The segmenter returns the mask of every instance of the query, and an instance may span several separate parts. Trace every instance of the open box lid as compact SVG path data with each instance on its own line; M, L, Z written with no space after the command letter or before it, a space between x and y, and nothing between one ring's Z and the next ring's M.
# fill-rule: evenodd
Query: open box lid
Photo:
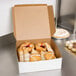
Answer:
M36 5L17 5L13 7L13 17L14 29L14 33L16 40L24 40L37 39L50 38L53 34L55 32L55 28L54 19L53 10L52 6L48 6L45 4L36 4L38 5L34 4Z

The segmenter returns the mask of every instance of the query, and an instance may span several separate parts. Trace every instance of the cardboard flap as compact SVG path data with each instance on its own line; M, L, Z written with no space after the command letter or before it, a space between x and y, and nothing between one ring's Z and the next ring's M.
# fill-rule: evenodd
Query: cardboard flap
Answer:
M49 10L48 8L47 5L26 5L28 6L24 5L21 5L19 6L20 5L13 7L13 14L14 28L14 33L16 40L24 40L37 39L50 38L51 37L50 29L50 27L52 31L51 32L54 31L52 29L54 28L52 26L54 25L52 21L50 21L52 22L48 21L54 19L52 17L54 16L51 15L51 19L49 14L48 16ZM54 12L51 12L52 10L50 12L52 13Z
M48 9L49 19L50 29L51 35L52 37L55 32L56 31L54 18L53 7L52 6L48 6Z

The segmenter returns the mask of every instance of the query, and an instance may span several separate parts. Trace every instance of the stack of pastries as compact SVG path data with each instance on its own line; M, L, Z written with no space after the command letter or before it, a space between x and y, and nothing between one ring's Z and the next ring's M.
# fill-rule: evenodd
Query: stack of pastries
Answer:
M67 49L72 51L72 52L76 53L76 40L70 40L65 42L67 43L65 45Z
M25 43L21 44L17 50L18 54L19 61L22 62L32 62L36 61L45 60L55 59L56 58L54 52L51 47L48 43L39 43L35 44L28 42L23 42Z

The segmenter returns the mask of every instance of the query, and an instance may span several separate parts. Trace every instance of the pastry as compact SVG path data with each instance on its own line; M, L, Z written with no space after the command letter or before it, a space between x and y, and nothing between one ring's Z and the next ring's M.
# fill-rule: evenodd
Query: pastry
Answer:
M56 58L54 54L54 52L50 45L47 43L45 43L46 47L48 51L44 54L44 56L46 60L55 59Z
M30 62L38 61L42 60L41 59L40 55L35 53L36 54L33 53L32 55L31 53Z
M71 41L67 41L65 45L67 48L73 52L76 52L76 40L69 40Z
M47 51L52 51L50 52L54 53L53 49L51 47L48 43L45 43L45 44Z
M32 50L33 48L34 50L34 45L32 43L28 42L24 42L20 47L23 47L29 51L27 52L31 52Z
M42 61L43 60L45 60L44 54L47 52L41 51L40 53Z
M65 45L66 47L69 46L70 42L71 41L67 41Z
M30 62L39 61L41 60L41 56L40 55L37 51L33 49L30 57Z
M23 62L24 60L23 53L23 49L22 48L18 48L18 57L20 62Z
M36 44L36 49L38 52L45 51L46 51L46 45L43 43L40 43Z
M23 42L25 43L21 44L18 50L18 55L20 63L21 62L28 62L29 60L30 54L32 50L33 48L34 50L34 45L32 43L28 42Z
M22 44L21 45L18 49L18 54L20 63L21 62L33 62L42 60L46 60L55 59L56 58L54 54L54 52L51 47L48 43L40 43L36 44L36 47L33 46L35 45L29 42L25 42ZM73 50L74 50L74 49L73 48Z
M30 53L29 53L27 48L25 49L26 48L23 49L24 53L24 62L29 62L30 60Z
M55 59L56 58L54 54L55 53L53 53L50 51L49 51L44 54L45 60Z
M43 60L47 60L56 58L54 54L54 52L50 45L47 43L38 43L36 46L36 50L40 52L41 58ZM43 46L43 47L42 48L42 46Z

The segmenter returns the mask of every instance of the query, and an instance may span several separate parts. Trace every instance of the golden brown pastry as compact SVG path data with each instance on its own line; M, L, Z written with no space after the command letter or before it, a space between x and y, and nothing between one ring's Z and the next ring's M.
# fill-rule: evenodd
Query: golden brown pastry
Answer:
M20 63L21 62L25 61L25 62L29 61L30 55L30 51L31 53L33 48L34 50L34 45L32 43L28 42L24 42L23 45L22 43L18 50L18 55Z
M23 62L24 60L23 54L23 50L24 49L20 48L18 50L18 57L20 62Z
M47 52L41 51L40 54L41 56L41 60L45 60L44 54Z
M55 58L54 52L50 45L47 43L45 43L46 47L48 51L46 52L44 56L46 60L55 59L56 57Z
M28 42L24 42L20 47L23 47L29 51L27 52L31 52L32 50L33 48L34 50L34 45L32 43Z
M36 50L39 51L40 55L41 55L41 59L44 60L55 59L56 58L54 54L54 52L50 45L47 43L38 43L36 46Z
M50 51L49 51L44 54L45 60L55 59L56 58L54 54Z
M41 60L41 58L39 54L31 54L30 61L30 62L39 61Z
M45 43L45 44L47 51L52 51L50 52L54 53L53 49L51 47L48 43Z
M19 61L22 62L33 62L42 60L46 60L55 59L56 58L54 54L54 52L51 47L48 43L40 43L36 44L36 48L33 46L35 45L29 42L25 42L19 47L18 51ZM35 49L36 49L36 50L35 51Z
M28 48L24 49L26 48L23 48L24 54L24 62L29 62L30 58L30 53L28 52Z
M43 43L40 43L36 44L36 49L38 52L45 51L46 51L46 45Z
M30 58L30 62L39 61L41 60L40 54L35 50L33 48Z

